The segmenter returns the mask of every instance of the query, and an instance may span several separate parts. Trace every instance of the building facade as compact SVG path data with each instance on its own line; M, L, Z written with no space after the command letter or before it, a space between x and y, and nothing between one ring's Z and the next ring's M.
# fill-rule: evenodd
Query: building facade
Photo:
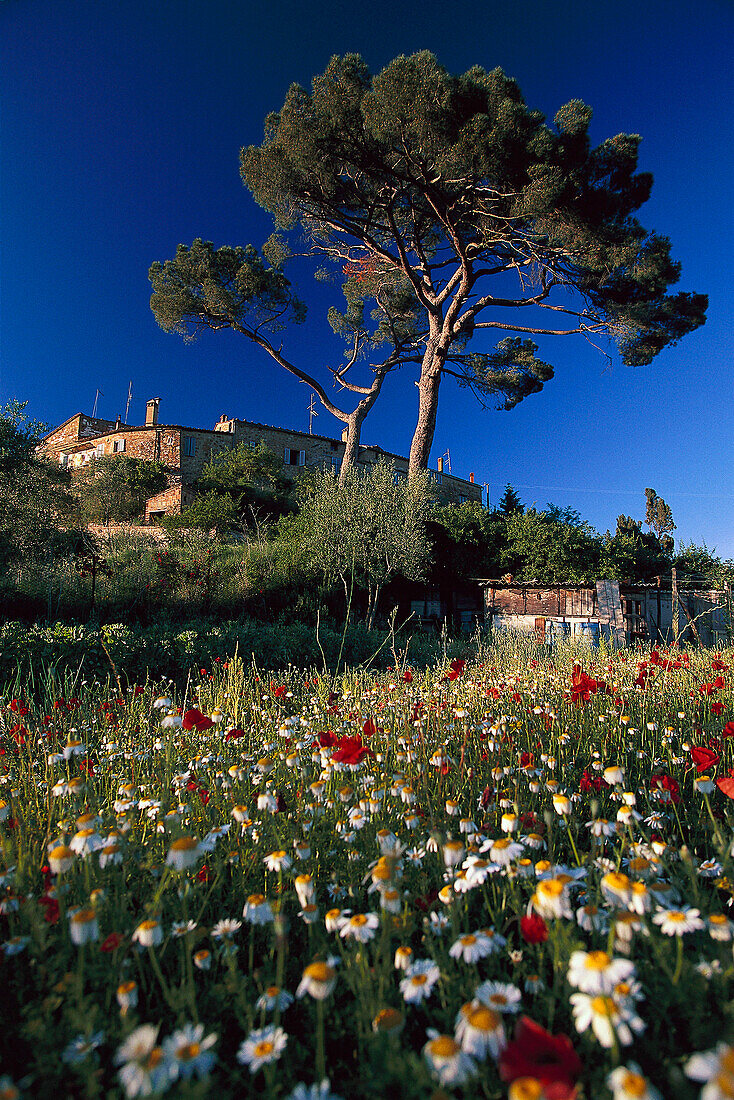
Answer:
M242 444L256 446L262 442L282 460L284 476L294 479L306 469L319 468L339 470L346 446L343 440L222 416L212 430L159 423L159 398L147 402L145 425L135 426L94 418L77 413L45 436L39 448L40 452L74 472L98 458L119 455L159 462L167 472L168 486L146 503L145 520L151 522L164 515L180 514L195 498L197 481L207 463L218 454ZM440 470L429 471L435 487L435 498L442 503L482 502L482 486L475 483L472 475L466 480ZM396 477L407 477L408 459L385 451L377 445L361 445L359 451L359 465L366 469L382 458L392 462Z
M650 584L630 584L607 580L597 582L595 586L550 585L529 583L514 583L506 578L478 581L484 592L485 622L496 630L512 629L534 634L539 642L551 643L560 638L584 638L594 643L602 636L618 645L629 645L670 642L676 637L710 646L725 645L731 637L731 591L718 590L690 582L674 586L672 577L658 577Z

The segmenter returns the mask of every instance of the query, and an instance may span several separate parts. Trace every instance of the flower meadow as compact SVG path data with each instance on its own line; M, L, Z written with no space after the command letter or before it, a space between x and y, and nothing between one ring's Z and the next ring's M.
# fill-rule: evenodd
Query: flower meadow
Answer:
M235 656L193 671L184 690L159 677L135 684L37 676L29 686L16 679L0 698L0 958L3 1012L0 1033L0 1097L265 1097L289 1099L452 1096L537 1100L721 1099L734 1097L734 885L734 651L541 651L522 638L507 638L485 648L476 660L414 670L264 673Z

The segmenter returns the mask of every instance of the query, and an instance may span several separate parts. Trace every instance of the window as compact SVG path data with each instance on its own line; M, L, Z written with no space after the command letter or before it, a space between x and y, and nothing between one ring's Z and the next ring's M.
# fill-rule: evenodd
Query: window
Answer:
M66 453L62 452L59 455L59 464L64 468L68 467L69 457Z
M305 451L288 448L284 448L284 465L289 466L305 466Z
M183 455L186 457L195 457L196 453L196 439L193 437L183 437L182 444L183 442Z
M393 483L397 485L403 482L407 481L408 477L407 472L403 470L395 470L393 476Z
M104 444L100 443L95 446L94 453L94 457L98 458L103 457L104 453Z
M120 453L125 451L126 445L126 439L118 439L113 442L113 453Z

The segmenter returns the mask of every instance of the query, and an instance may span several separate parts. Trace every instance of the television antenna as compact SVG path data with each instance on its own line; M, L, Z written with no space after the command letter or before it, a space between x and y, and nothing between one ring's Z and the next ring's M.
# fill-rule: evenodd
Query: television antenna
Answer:
M310 403L308 408L309 416L309 435L313 434L312 430L313 422L313 418L318 416L320 414L316 411L315 404L315 395L312 391L311 394Z
M104 396L101 390L97 388L95 394L95 398L93 407L92 418L96 418L96 414L98 399L99 396Z
M452 471L451 464L450 451L447 449L440 457L441 459L445 458L446 460L447 471L450 475Z
M130 381L129 384L127 399L125 414L125 424L129 423L128 422L128 416L130 404L132 396L132 381Z

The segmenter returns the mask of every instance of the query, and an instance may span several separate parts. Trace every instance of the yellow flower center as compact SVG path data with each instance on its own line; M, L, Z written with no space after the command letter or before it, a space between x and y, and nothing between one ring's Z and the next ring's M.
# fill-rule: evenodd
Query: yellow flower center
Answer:
M120 996L125 996L133 992L136 987L136 981L129 980L120 984L117 991Z
M644 1077L634 1072L628 1071L622 1081L622 1087L629 1097L644 1097L647 1090L647 1083Z
M144 1068L149 1069L153 1069L159 1065L163 1057L163 1051L161 1046L156 1046L149 1054L144 1064Z
M497 1029L501 1023L501 1019L500 1015L484 1005L472 1011L468 1016L468 1022L472 1028L485 1032L491 1032Z
M428 1046L431 1054L436 1057L443 1058L451 1058L457 1055L460 1049L457 1043L450 1036L442 1035L429 1042Z
M190 1061L198 1057L201 1049L200 1044L196 1042L192 1042L183 1045L177 1049L177 1057L182 1061Z
M467 934L461 937L461 942L463 946L473 946L476 942L476 936L472 934Z
M351 919L351 924L355 926L364 926L367 922L367 917L362 914L355 914Z
M315 962L306 967L305 974L307 977L317 982L325 983L330 981L334 976L335 970L327 964L322 962Z
M157 928L159 922L155 920L149 919L143 921L139 926L141 930L151 930Z
M560 880L560 878L541 881L538 886L538 894L545 895L551 898L557 898L561 896L565 887L565 883Z
M266 989L266 996L273 998L278 996L280 992L280 987L276 986L271 986Z
M538 1079L530 1077L517 1078L510 1086L508 1093L508 1100L540 1100L543 1095L543 1085Z
M508 998L504 994L500 993L495 993L490 996L489 1000L494 1004L501 1005L503 1006L508 1004Z
M182 836L172 842L171 846L172 850L179 851L192 851L198 846L198 842L195 837L187 836Z
M610 1018L616 1014L615 1004L612 998L605 996L598 996L592 999L591 1004L592 1011L597 1014Z
M375 1029L379 1031L387 1031L392 1030L400 1026L403 1022L403 1016L399 1011L393 1008L384 1008L377 1013L374 1022Z
M729 1046L720 1057L720 1066L724 1073L730 1076L734 1077L734 1047Z
M273 1053L274 1045L270 1040L264 1040L257 1043L254 1049L254 1052L257 1057L265 1057Z
M249 896L247 900L247 904L254 907L263 904L265 899L263 894L254 894Z
M719 1073L714 1079L720 1095L724 1097L734 1097L734 1078L727 1073Z
M592 970L603 971L609 966L611 960L608 954L603 951L592 951L587 956L585 963L585 967Z
M424 974L415 974L411 979L412 984L419 986L426 984L427 980L427 976Z
M93 909L82 909L73 914L72 921L77 924L81 924L90 922L96 919L96 915Z

